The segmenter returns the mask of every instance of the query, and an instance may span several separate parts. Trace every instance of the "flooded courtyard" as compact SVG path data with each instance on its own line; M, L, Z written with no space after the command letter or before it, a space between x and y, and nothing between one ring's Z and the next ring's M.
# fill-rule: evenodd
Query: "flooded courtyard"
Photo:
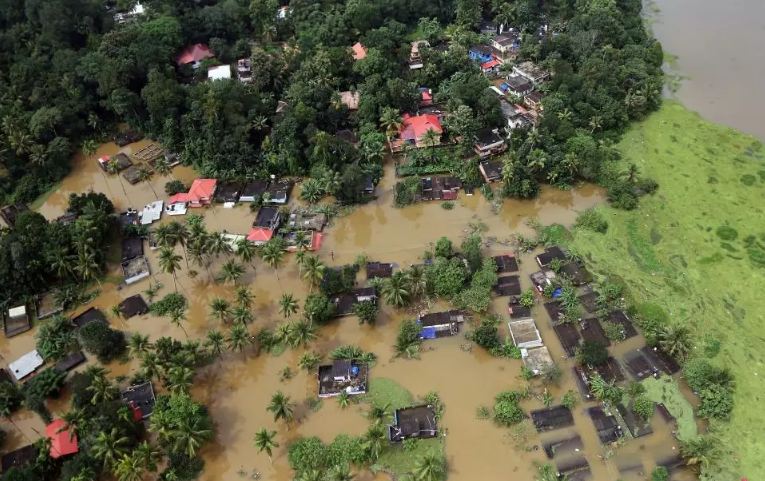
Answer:
M493 357L464 338L468 326L457 336L424 342L420 360L396 359L393 348L400 321L416 315L383 304L375 326L360 325L354 316L342 318L321 327L309 350L325 355L339 345L352 344L377 355L377 362L371 369L371 378L390 378L418 397L435 390L447 407L440 424L451 481L515 479L533 480L537 463L549 462L541 448L543 442L562 439L575 432L582 436L582 452L591 466L593 480L644 480L657 461L677 454L678 445L659 415L653 415L653 434L626 442L616 449L602 446L585 408L596 404L581 402L574 408L575 427L538 435L531 426L522 437L477 416L477 409L493 404L494 396L503 390L520 389L527 383L520 378L522 361ZM249 479L258 472L263 480L286 481L292 478L286 450L291 441L301 436L316 436L329 443L338 434L362 435L368 426L365 404L354 404L343 410L335 399L324 399L319 410L309 408L308 400L316 398L316 373L300 370L297 361L306 350L300 347L275 355L251 351L224 354L222 359L199 371L191 394L209 407L216 429L216 439L201 451L206 463L202 481ZM401 209L393 208L394 169L388 164L375 200L333 220L325 230L324 244L318 254L327 267L350 264L362 254L372 261L393 262L401 269L422 261L422 254L442 235L458 244L474 227L483 230L487 256L513 253L510 241L514 234L533 235L528 220L571 226L578 213L603 201L603 191L588 184L567 192L545 187L534 201L504 201L498 210L480 194L467 197L463 191L451 211L435 203L419 204ZM51 221L65 212L69 192L103 191L120 211L166 197L163 185L172 178L159 176L135 186L101 171L95 159L118 152L116 145L106 143L93 157L77 156L71 173L36 209ZM177 289L190 301L183 329L170 324L169 319L146 315L123 321L112 318L113 327L149 335L153 341L162 336L203 339L210 329L227 329L210 315L210 301L215 298L234 299L233 287L215 282L204 270L191 277L184 262ZM292 293L302 305L309 286L301 279L292 253L276 271L257 259L240 280L255 294L253 332L282 323L276 302L283 293ZM568 359L554 333L547 313L538 302L532 310L546 346L564 373L559 385L550 390L558 405L564 392L576 389L571 370L574 360ZM229 210L217 205L193 212L203 214L207 230L246 234L255 216L246 203ZM148 279L128 287L107 281L100 286L100 295L88 306L79 306L74 315L93 305L107 312L122 300L149 288ZM9 445L20 446L39 437L45 426L37 415L25 410L12 417L19 430L9 428ZM298 403L294 424L275 423L266 408L275 391L282 390ZM34 348L34 330L15 338L0 340L0 353L7 362ZM278 447L271 462L253 446L253 435L262 428L277 430ZM153 273L151 281L164 284L158 298L174 290L172 276L160 272L155 252L146 248ZM519 256L523 289L532 287L528 275L537 269L532 253ZM611 347L614 358L645 344L641 335ZM138 368L136 362L108 366L114 376L131 376ZM188 167L175 167L172 176L188 184L197 175ZM491 311L507 321L507 297L494 299ZM54 415L67 410L65 397L48 404ZM532 398L521 403L526 412L543 407L541 399ZM383 474L360 473L356 480L389 479ZM290 380L279 380L286 366L296 374ZM224 255L209 268L214 274L226 259ZM111 265L110 280L120 275L119 265ZM139 143L122 149L129 153L145 144ZM505 321L500 326L501 336L509 335Z

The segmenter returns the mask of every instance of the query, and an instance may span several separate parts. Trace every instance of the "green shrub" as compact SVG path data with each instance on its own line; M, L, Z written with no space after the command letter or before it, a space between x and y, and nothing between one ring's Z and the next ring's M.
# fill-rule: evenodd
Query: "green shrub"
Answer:
M585 340L577 351L577 359L582 365L596 366L601 365L607 362L609 355L607 348L600 342Z
M729 387L718 384L710 384L699 391L699 396L701 400L698 411L700 417L727 420L733 408L733 392Z
M521 422L525 417L523 410L519 407L519 402L522 397L521 394L515 391L506 391L497 395L495 399L494 410L494 419L497 424L507 427Z
M5 380L6 381L0 381L0 417L7 417L18 409L21 405L23 397L17 385L9 381Z
M92 322L82 327L78 330L78 336L80 343L85 350L89 353L97 356L100 362L107 363L120 356L126 351L126 340L123 332L112 329L104 322Z
M150 307L151 313L160 316L168 316L175 312L182 311L187 305L186 299L181 293L170 293L160 300L153 303Z
M658 466L653 469L651 476L651 481L669 481L670 477L669 472L666 467L662 466Z
M493 319L483 319L480 323L468 336L469 339L488 351L491 351L499 348L501 344L497 324L497 320Z
M394 347L397 355L401 356L414 357L419 350L419 347L421 343L420 334L420 326L413 320L405 320L400 324L399 331L397 335L397 339Z
M376 302L370 301L363 301L354 305L353 310L354 314L359 318L359 322L363 324L375 324L378 312L378 306Z
M438 257L448 258L452 256L453 252L453 246L451 240L446 237L440 237L436 242L434 252L435 250L435 256Z
M408 178L400 182L396 183L394 191L394 205L397 207L403 207L414 203L420 188L420 180L417 178L411 177L413 178Z
M324 467L326 462L326 447L318 437L309 437L299 439L288 447L288 460L291 467L298 473L309 470L320 469Z
M63 316L58 315L51 319L42 322L36 334L36 347L41 356L47 360L58 360L64 357L71 351L77 347L77 341L74 333L74 329L70 320Z
M655 408L655 403L643 395L639 395L633 400L633 404L632 409L635 414L642 419L646 421L650 420L654 412Z
M594 208L589 208L579 214L574 224L575 228L588 230L599 233L606 233L608 229L608 223L604 216L599 211Z

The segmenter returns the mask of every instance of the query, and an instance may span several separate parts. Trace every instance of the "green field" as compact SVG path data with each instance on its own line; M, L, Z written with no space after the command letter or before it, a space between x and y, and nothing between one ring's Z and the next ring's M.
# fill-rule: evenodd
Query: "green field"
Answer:
M609 221L609 230L605 235L587 231L576 231L572 246L598 274L611 274L622 278L630 288L631 297L638 302L649 301L661 305L675 322L688 324L694 330L698 355L712 355L714 362L731 369L736 377L735 409L729 423L713 423L711 427L721 438L721 445L731 452L706 473L705 478L719 481L742 478L765 479L765 419L759 403L765 395L765 311L765 216L762 211L765 198L765 153L760 142L736 131L707 122L675 102L667 102L661 110L629 131L618 146L625 163L635 163L644 174L658 181L661 188L651 197L642 199L638 210L627 212L604 207L600 209Z

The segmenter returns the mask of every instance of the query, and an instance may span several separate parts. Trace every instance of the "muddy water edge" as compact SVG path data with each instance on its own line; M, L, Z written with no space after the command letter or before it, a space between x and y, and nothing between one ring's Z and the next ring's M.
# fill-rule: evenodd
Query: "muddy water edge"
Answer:
M392 348L400 321L414 315L384 307L375 326L359 325L354 317L342 318L322 327L310 350L325 354L338 345L353 344L378 355L370 376L394 379L417 397L432 391L438 392L447 407L442 422L450 480L534 479L534 462L545 462L541 441L562 438L566 433L559 430L541 437L530 430L521 447L508 431L476 417L477 407L492 405L494 396L501 391L521 388L520 361L493 358L477 347L467 350L464 332L455 337L425 342L420 360L395 359ZM307 400L316 397L315 376L296 367L303 348L276 355L252 352L224 354L223 358L198 372L192 394L209 407L216 426L216 439L202 451L206 464L201 480L235 480L259 471L264 479L283 481L293 479L286 456L288 444L300 436L317 436L328 443L338 434L362 435L368 425L363 404L342 410L334 399L324 400L317 411L309 409ZM438 204L421 204L401 209L393 208L392 190L395 182L391 165L387 165L376 200L332 221L319 256L327 266L351 263L363 252L370 260L393 262L402 268L421 261L422 253L442 235L458 244L472 226L482 225L487 255L510 253L509 240L513 234L532 235L526 221L535 218L544 224L556 222L571 226L578 212L604 201L602 191L588 184L567 192L545 187L537 200L504 202L498 212L482 195L466 196L463 191L453 210L445 210ZM133 186L101 171L95 159L118 152L115 144L104 144L93 157L77 156L71 173L37 210L51 220L64 213L69 193L91 190L109 195L118 210L139 208L158 197L164 200L164 184L171 178L155 176L152 182ZM583 438L585 455L593 471L593 479L630 479L619 474L618 467L640 465L646 474L653 467L654 459L676 451L677 445L667 427L654 418L654 435L630 441L616 450L601 447L583 403L575 407L575 430ZM257 260L241 280L256 294L252 332L281 323L276 301L284 293L292 293L302 301L309 291L299 276L292 254L277 272ZM226 329L210 317L209 304L214 297L233 299L233 287L215 283L205 270L190 277L185 263L177 286L190 302L184 329L190 338L202 339L213 328ZM228 210L219 206L200 210L208 229L245 234L255 216L246 204ZM551 390L557 401L569 389L576 390L571 374L571 366L553 332L546 311L539 304L533 309L545 343L564 372L560 385ZM124 321L111 319L115 328L149 335L152 340L166 335L185 340L186 334L166 319L147 315ZM108 312L118 301L147 289L148 280L128 287L105 281L96 300L70 313L75 315L92 305ZM20 446L38 437L45 427L36 415L25 410L12 417L19 430L9 428L9 447ZM298 402L297 422L290 426L274 422L266 407L272 394L280 389ZM0 353L7 362L34 348L34 330L15 338L0 340ZM253 446L253 434L261 428L276 429L281 447L275 450L273 463ZM152 280L164 284L160 297L174 290L172 277L159 272L156 254L146 248L153 271ZM527 275L536 269L532 254L521 256L521 281L524 289L531 286ZM136 362L109 365L112 374L129 376L139 368ZM172 176L188 183L196 175L190 168L175 167ZM642 339L633 339L611 349L615 355L642 345ZM54 415L67 409L67 395L49 404ZM495 299L492 310L506 318L506 298ZM296 374L291 380L280 381L280 372L288 365ZM542 407L542 401L534 398L523 403L525 411ZM121 150L129 153L146 145L138 142ZM386 479L385 475L362 474L359 479ZM210 267L213 274L226 259L221 258ZM109 277L117 276L119 265L113 265ZM501 335L509 334L503 322Z

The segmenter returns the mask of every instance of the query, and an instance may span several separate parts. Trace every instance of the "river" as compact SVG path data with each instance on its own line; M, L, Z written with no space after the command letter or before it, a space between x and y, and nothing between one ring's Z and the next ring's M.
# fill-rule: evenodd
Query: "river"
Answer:
M653 0L646 6L649 11L654 5L659 11L651 14L653 33L662 43L665 52L673 55L672 70L684 78L675 94L685 106L700 113L705 118L724 124L765 139L765 124L762 120L765 109L765 50L762 45L765 34L765 3L761 0Z

